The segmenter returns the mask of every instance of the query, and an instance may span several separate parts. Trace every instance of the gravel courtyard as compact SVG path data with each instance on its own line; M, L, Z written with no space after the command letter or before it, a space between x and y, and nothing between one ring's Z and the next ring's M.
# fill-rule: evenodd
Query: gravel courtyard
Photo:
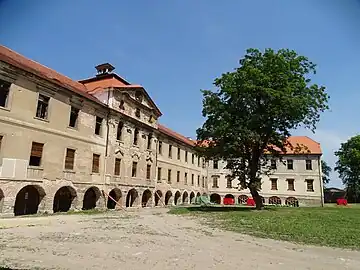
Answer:
M360 252L318 247L309 247L271 240L259 239L231 232L222 231L201 225L198 221L189 218L167 214L167 209L136 209L125 212L108 212L103 214L89 215L59 215L44 217L0 218L0 266L16 269L167 269L284 269L360 269Z

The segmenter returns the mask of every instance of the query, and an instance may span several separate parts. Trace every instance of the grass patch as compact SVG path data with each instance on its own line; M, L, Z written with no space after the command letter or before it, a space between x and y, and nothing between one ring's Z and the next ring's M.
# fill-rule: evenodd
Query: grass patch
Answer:
M294 242L299 243L355 249L360 249L360 207L347 207L306 207L302 208L280 207L269 207L262 211L257 211L247 207L200 207L174 208L169 211L170 213L183 215L188 214L204 218L209 223L216 227L260 237Z

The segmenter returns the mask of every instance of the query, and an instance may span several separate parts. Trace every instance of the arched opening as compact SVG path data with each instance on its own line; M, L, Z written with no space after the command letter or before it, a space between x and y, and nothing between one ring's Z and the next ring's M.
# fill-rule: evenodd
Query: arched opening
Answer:
M134 189L132 189L128 191L126 199L126 207L133 207L138 197L138 192Z
M276 196L273 196L269 198L269 204L277 205L281 205L281 200L280 198Z
M40 203L44 197L45 195L45 191L39 186L32 185L28 185L24 187L23 187L17 194L15 202L14 211L15 216L22 215L36 214L38 212L38 208Z
M77 196L75 189L69 186L66 186L59 188L55 194L54 200L53 203L53 211L54 213L59 212L65 212L69 211L74 200Z
M154 194L154 198L155 206L159 206L160 198L161 200L163 195L162 192L159 190L157 190Z
M85 192L83 202L83 206L82 210L88 210L96 208L96 204L99 199L101 195L101 194L100 190L96 187L91 187Z
M195 202L195 194L196 193L192 192L190 194L190 204L196 203Z
M265 198L262 196L260 196L263 206L265 203Z
M221 196L218 194L214 193L210 195L210 202L218 204L221 204Z
M179 198L180 200L181 195L179 191L178 190L175 194L174 200L174 204L177 205L179 202Z
M182 202L183 204L187 204L188 202L188 193L185 191L183 194L182 198Z
M231 194L227 194L226 193L225 198L234 199L234 196Z
M168 205L170 202L170 200L172 196L172 192L171 191L167 191L165 195L165 205Z
M240 195L238 198L238 203L241 204L247 204L248 196L246 195Z
M201 196L200 192L197 192L196 197L200 197Z
M5 197L3 192L0 188L0 214L2 212L4 201L4 197Z
M294 197L288 197L285 201L285 205L295 207L299 207L299 203L297 199Z
M151 202L152 194L150 190L148 189L147 189L143 192L142 199L142 207L147 207L151 206Z
M121 206L121 203L122 193L120 189L116 188L114 188L109 192L109 196L115 200L116 201L114 201L108 197L107 200L107 208L110 209L115 209L117 204L116 203L116 202L120 204Z
M226 205L234 205L235 203L235 197L231 194L226 194L223 200L223 204Z

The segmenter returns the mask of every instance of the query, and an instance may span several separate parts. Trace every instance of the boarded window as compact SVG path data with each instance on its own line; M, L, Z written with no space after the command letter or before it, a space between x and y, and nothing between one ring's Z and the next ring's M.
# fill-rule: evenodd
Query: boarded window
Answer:
M158 151L161 156L162 153L162 141L159 141L158 144Z
M277 190L277 179L270 179L271 183L271 190Z
M294 191L295 190L294 185L294 179L287 179L288 185L288 190L290 191Z
M158 171L157 178L158 182L161 182L161 174L162 168L160 167L158 167Z
M118 176L120 175L121 165L121 159L117 158L115 158L115 164L114 171L114 175Z
M314 180L310 179L308 179L306 180L307 186L307 191L309 192L313 192L314 191L314 187L313 184Z
M41 94L39 94L37 107L36 116L37 117L43 119L47 119L48 117L48 110L49 102L50 98Z
M271 169L275 170L276 168L277 170L277 164L275 159L272 159L271 162Z
M188 181L187 180L188 174L189 173L185 172L184 177L184 183L186 186Z
M191 185L194 185L194 174L192 174L191 179Z
M117 128L117 134L116 136L117 140L122 140L122 136L123 126L124 126L123 122L119 122Z
M306 170L312 170L312 160L306 160Z
M168 169L168 183L171 183L171 169Z
M289 159L287 161L287 169L292 170L293 170L293 160Z
M132 177L136 177L137 173L137 162L133 162L132 167Z
M100 161L100 155L96 154L93 154L92 170L93 173L99 173Z
M77 127L78 117L79 111L80 110L74 107L71 107L69 123L69 126L74 128Z
M168 157L171 159L172 157L172 145L169 145Z
M212 177L213 183L212 187L214 188L218 188L219 187L218 184L218 178L220 177L216 176L214 176Z
M133 144L136 145L138 144L139 130L136 128L135 127L134 133Z
M39 166L41 165L41 161L43 149L44 144L35 142L32 142L32 146L31 151L29 163L30 166Z
M180 160L181 154L181 150L179 147L177 150L177 159Z
M146 179L150 180L151 176L151 166L149 163L147 166L146 175Z
M213 163L213 169L218 169L218 160L214 160Z
M7 82L3 80L0 80L0 107L6 107L8 102L9 92L11 84L12 83Z
M95 132L96 135L101 135L101 130L103 119L103 118L96 116Z
M177 171L177 182L180 182L180 171Z
M72 149L67 148L66 150L65 163L65 169L68 170L73 170L74 168L75 155L75 151L76 150Z

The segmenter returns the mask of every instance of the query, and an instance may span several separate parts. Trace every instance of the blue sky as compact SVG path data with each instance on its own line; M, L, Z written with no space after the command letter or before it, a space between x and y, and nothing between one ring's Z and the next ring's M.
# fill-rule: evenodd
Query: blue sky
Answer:
M195 137L195 130L204 122L201 116L202 98L199 90L212 88L213 79L238 65L238 61L248 47L265 48L290 48L307 57L318 65L318 72L313 81L326 86L331 99L330 104L331 110L324 114L315 134L299 129L295 134L309 135L322 144L325 159L332 167L336 160L333 154L346 139L358 133L360 126L357 117L360 113L360 52L360 2L355 0L254 0L250 1L230 0L223 1L211 0L132 0L126 1L60 0L56 1L0 0L0 43L17 51L74 79L83 79L95 74L94 65L108 61L114 65L117 73L131 82L143 85L162 111L161 122L184 135ZM340 186L341 182L334 173L331 185Z

